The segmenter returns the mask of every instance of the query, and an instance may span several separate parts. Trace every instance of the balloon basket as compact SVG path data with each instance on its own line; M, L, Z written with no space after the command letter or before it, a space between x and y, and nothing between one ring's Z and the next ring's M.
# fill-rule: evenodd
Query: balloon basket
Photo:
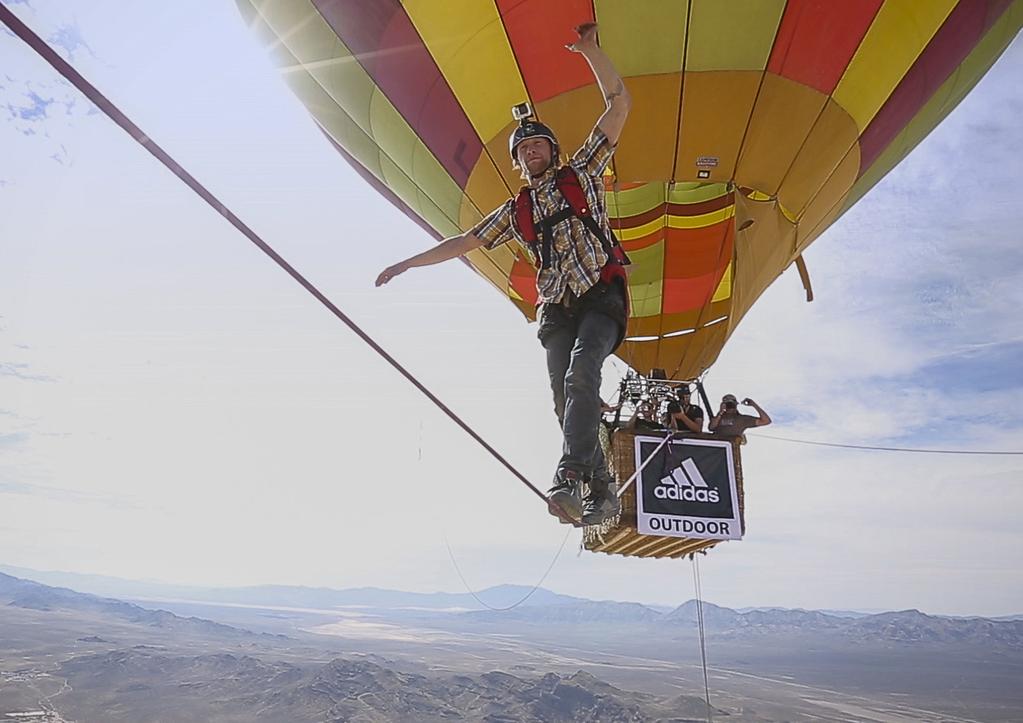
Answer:
M583 530L583 545L587 551L633 557L656 558L677 558L708 550L725 540L643 534L637 531L637 507L636 496L638 484L633 482L620 497L622 509L619 514L598 525L587 526ZM620 484L632 477L636 469L636 436L663 438L667 432L619 429L612 433L609 440L602 434L602 439L612 472ZM732 445L738 506L742 530L745 531L744 502L741 465L738 441L733 441ZM721 439L705 434L697 434L686 437L692 439Z

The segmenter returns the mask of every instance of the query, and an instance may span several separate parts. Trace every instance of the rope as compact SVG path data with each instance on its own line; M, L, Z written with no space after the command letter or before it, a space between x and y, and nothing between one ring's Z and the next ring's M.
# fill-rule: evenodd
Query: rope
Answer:
M523 597L511 605L504 607L494 607L483 601L471 588L464 577L458 565L446 536L445 543L449 556L458 576L469 594L482 606L492 611L505 612L514 609L530 598L541 586L553 568L560 556L571 533L574 528L569 527L554 557L541 577Z
M694 586L696 598L701 658L705 691L706 716L708 723L712 723L712 709L710 701L709 684L706 650L705 633L705 626L702 596L702 587L700 579L698 561L695 555L690 555L693 564Z
M809 445L861 450L933 454L968 455L988 455L1019 456L1023 455L1023 451L992 451L970 450L931 449L915 448L891 447L847 444L805 440L764 434L757 432L756 437L774 440Z
M4 5L0 3L0 20L13 32L110 118L270 258L441 410L546 504L547 497L476 432L388 353L309 281L293 267L168 154L154 142L115 105L65 61L44 41L23 23Z
M675 432L669 430L664 438L636 470L633 474L617 491L617 495L621 498L625 491L631 486L646 467L663 447L675 438Z

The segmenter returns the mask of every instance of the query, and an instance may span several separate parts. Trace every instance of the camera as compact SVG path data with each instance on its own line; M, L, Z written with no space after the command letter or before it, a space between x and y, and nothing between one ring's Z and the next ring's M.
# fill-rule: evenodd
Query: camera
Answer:
M529 102L523 102L512 107L512 112L513 118L517 121L522 121L527 119L533 115L532 109Z

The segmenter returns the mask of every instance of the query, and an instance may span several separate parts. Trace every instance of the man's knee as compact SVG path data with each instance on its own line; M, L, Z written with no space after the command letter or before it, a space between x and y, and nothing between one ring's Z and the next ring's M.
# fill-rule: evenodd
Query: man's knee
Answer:
M576 398L581 394L597 394L599 390L600 378L600 365L580 364L572 364L565 377L565 389L566 397Z

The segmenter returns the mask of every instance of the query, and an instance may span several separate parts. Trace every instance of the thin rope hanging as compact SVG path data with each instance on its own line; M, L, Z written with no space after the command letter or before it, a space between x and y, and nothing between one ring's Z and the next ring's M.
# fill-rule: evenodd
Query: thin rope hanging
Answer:
M697 611L702 669L704 682L705 694L706 715L708 723L712 723L712 709L710 701L708 668L707 663L705 635L705 624L703 608L702 591L697 557L693 553L690 557L692 561L694 578L694 587Z
M475 431L386 351L309 281L271 247L136 125L114 104L29 28L10 10L0 2L0 20L16 35L109 117L270 258L323 305L487 451L521 482L546 503L547 497Z
M1006 451L962 450L915 448L860 445L814 441L770 435L757 432L756 437L761 438L808 445L859 450L910 453L960 455L1023 456L1023 451Z
M562 552L573 528L569 527L556 553L544 573L540 578L525 595L511 605L503 607L494 607L482 600L471 588L464 577L458 565L446 536L445 542L449 556L457 574L468 593L482 606L492 611L499 612L504 612L514 609L525 602L538 590L554 567Z

